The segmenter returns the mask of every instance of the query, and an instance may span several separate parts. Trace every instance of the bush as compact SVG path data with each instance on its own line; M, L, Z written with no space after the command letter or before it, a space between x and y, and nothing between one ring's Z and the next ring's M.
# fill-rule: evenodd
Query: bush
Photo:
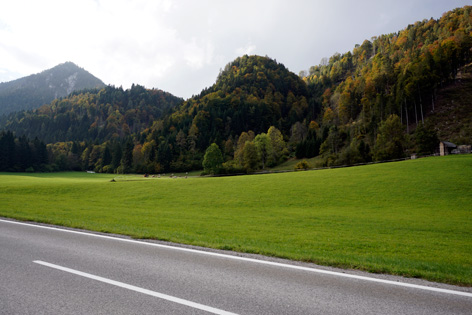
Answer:
M124 174L124 169L122 165L120 165L115 171L116 174Z
M233 160L231 160L224 163L223 163L222 167L223 173L228 174L239 174L246 173L246 170L235 161Z
M295 170L307 170L311 168L309 164L306 160L305 160L298 162L295 166Z
M418 155L429 155L434 153L438 150L439 146L439 140L436 132L432 126L424 126L423 124L419 124L415 131L415 136L417 151Z
M114 171L113 166L111 165L107 165L103 167L101 171L104 173L108 173L112 174Z

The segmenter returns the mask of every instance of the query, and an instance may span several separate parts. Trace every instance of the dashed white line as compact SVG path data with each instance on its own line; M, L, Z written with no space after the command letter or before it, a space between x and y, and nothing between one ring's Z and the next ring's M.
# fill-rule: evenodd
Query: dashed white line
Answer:
M325 274L334 276L354 279L379 283L390 285L405 287L435 292L470 297L472 297L472 293L447 289L433 287L389 280L375 278L325 270L281 263L244 257L228 255L224 254L193 249L140 241L115 237L99 234L90 233L53 227L0 219L1 222L16 224L57 231L100 238L143 245L193 253L198 254L218 257L228 259L243 261L291 269L300 270L316 273Z
M34 263L52 268L80 276L90 279L98 281L115 286L133 291L151 296L169 301L211 313L221 315L236 315L236 313L229 312L216 308L208 306L176 297L161 293L142 288L121 282L102 277L87 273L65 267L42 261L36 260Z

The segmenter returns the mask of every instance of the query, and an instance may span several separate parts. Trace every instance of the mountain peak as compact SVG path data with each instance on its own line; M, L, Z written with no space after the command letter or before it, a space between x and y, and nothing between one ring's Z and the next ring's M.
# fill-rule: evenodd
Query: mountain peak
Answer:
M94 88L100 88L106 86L103 82L82 68L72 62L68 61L52 68L35 74L5 83L0 83L0 114L7 114L14 111L34 109L48 103L57 98L64 97L75 91Z

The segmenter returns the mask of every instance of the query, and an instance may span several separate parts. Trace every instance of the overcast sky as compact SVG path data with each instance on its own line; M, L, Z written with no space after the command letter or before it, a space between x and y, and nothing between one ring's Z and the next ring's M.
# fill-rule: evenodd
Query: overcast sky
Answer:
M46 70L66 61L71 61L93 74L108 84L129 88L133 83L164 90L181 97L188 98L213 84L221 68L239 56L246 54L266 55L278 61L297 74L313 65L318 65L323 57L330 57L336 52L345 53L372 36L396 32L419 20L441 17L443 13L454 8L472 4L470 0L397 0L393 1L375 0L282 0L101 0L2 0L0 7L0 83Z

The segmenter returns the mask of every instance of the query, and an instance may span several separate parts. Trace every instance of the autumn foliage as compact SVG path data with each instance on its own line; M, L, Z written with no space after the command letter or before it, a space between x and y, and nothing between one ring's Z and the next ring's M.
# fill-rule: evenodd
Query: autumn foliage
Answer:
M437 140L434 131L422 125L426 117L434 110L439 90L460 78L460 69L472 61L472 7L468 6L445 13L442 18L419 21L398 32L371 37L344 54L337 53L297 76L280 63L266 56L243 56L226 65L220 72L215 83L186 101L159 90L148 90L137 85L128 90L113 87L76 93L33 111L18 112L0 119L0 127L32 139L36 137L47 143L51 160L64 169L91 169L104 172L132 172L153 173L201 169L206 150L215 143L221 152L222 161L218 160L218 169L233 173L260 170L280 164L289 157L308 158L319 156L324 165L353 164L402 157L415 150L431 153Z

